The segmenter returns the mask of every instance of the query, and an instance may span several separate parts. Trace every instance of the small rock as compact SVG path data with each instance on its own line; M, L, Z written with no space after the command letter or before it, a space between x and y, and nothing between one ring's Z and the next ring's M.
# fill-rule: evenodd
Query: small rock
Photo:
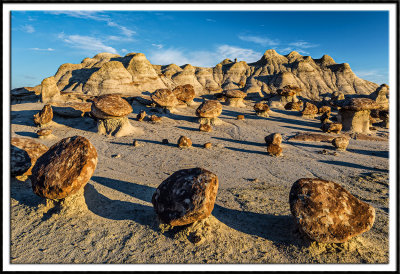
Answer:
M244 120L245 119L244 115L238 115L237 118L237 120Z
M209 149L212 147L212 143L209 142L204 144L204 148Z
M146 116L146 112L145 111L141 111L137 116L137 120L139 121L143 121Z
M212 126L208 124L200 124L199 129L200 131L207 132L211 132L212 130Z
M267 145L274 144L280 146L282 142L282 135L279 133L275 133L271 134L265 137L265 141Z
M52 108L50 104L46 104L40 112L34 115L34 123L37 125L42 126L52 121L53 117L53 112Z
M332 133L330 132L338 134L341 132L342 128L342 124L340 123L332 123L326 122L328 123L324 123L321 125L321 129L323 132Z
M133 141L133 146L135 147L139 146L139 142L136 140Z
M114 158L120 158L122 156L120 154L116 154L111 156Z
M160 122L162 119L162 117L158 117L157 115L152 115L150 118L151 122L156 123L156 122Z
M41 129L36 132L38 136L47 136L51 134L52 134L52 129Z
M192 142L189 138L185 136L181 136L178 140L178 143L177 144L179 148L188 148L192 146Z
M332 140L332 144L337 150L341 151L345 151L349 143L349 139L345 137L337 137Z

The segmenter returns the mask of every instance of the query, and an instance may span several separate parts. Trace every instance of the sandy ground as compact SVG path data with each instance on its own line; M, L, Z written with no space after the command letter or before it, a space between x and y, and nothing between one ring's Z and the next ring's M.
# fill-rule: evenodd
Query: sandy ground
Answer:
M48 202L32 193L29 179L24 182L11 179L11 264L54 263L263 263L388 263L389 253L388 228L389 197L388 160L389 142L351 140L347 151L332 155L333 147L330 143L314 142L289 142L288 138L299 132L310 132L321 133L319 119L302 119L297 112L275 110L269 118L256 117L249 101L247 108L232 108L224 105L221 119L226 123L215 127L211 133L200 132L194 115L196 106L180 109L178 113L165 116L160 123L139 122L135 120L136 115L142 108L152 115L150 109L137 103L133 104L134 112L128 116L132 125L144 129L144 135L115 138L96 134L96 123L88 117L64 119L55 115L53 120L58 124L51 127L56 138L48 140L38 139L35 133L37 129L33 123L33 116L44 106L38 102L11 105L11 136L32 138L48 146L65 137L80 135L89 139L97 149L99 161L96 171L82 192L59 203ZM318 244L301 237L296 230L290 212L288 199L291 186L297 179L317 177L339 183L357 197L373 205L376 210L376 220L371 230L343 244ZM210 217L203 221L184 227L170 227L159 224L151 204L151 198L157 186L177 169L201 167L216 173L219 179L219 188L215 207ZM277 158L267 155L264 139L265 135L277 132L283 134L283 156ZM175 146L180 135L185 135L193 140L193 149L180 149ZM213 144L212 149L205 149L201 146L208 141ZM378 127L378 134L387 134L389 130ZM245 120L236 120L237 114L245 114ZM134 148L132 141L139 140L140 146ZM169 145L161 144L164 137L170 141ZM324 149L330 153L326 154L319 153Z

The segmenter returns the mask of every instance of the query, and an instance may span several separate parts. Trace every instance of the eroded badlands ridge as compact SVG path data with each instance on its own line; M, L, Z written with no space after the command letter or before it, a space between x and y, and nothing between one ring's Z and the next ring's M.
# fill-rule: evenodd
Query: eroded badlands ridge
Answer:
M97 96L112 93L135 96L145 92L153 92L157 89L164 88L172 89L179 85L191 84L194 88L197 95L219 92L222 90L241 89L249 96L264 97L270 94L275 94L278 89L288 85L298 86L302 91L302 97L314 100L321 99L325 94L339 91L345 94L370 94L378 88L378 84L358 78L347 63L337 64L330 56L326 55L319 59L314 59L309 56L303 56L294 51L287 55L281 55L271 49L266 51L259 61L249 64L243 61L232 61L227 58L212 68L196 67L189 64L178 66L174 64L164 65L152 65L143 53L130 53L122 57L116 54L106 53L100 53L92 58L86 58L79 64L72 64L68 63L61 65L53 77L59 90L63 92L77 92Z

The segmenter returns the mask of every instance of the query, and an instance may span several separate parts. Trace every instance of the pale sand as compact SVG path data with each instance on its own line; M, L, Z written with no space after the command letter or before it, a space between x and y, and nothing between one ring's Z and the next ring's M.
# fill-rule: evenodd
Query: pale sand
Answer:
M183 109L156 124L135 121L136 115L143 108L150 115L149 108L133 103L134 113L129 115L131 124L144 129L144 135L112 138L96 134L96 123L89 118L61 118L55 115L52 127L56 139L40 139L36 137L32 116L44 106L39 103L28 103L12 105L11 117L12 121L11 136L27 137L50 146L62 138L77 135L87 137L97 149L99 161L95 173L82 192L59 204L48 202L32 193L29 180L23 182L12 179L11 184L11 263L245 263L388 263L389 258L388 223L388 157L389 143L385 142L351 140L347 151L333 155L317 153L325 149L330 153L334 151L331 143L313 142L288 142L287 138L298 132L321 133L319 119L302 119L297 112L275 110L268 119L255 116L250 104L245 108L234 108L223 106L223 113L220 117L225 123L220 126L214 126L211 134L198 131L199 124L194 116L196 105ZM376 221L371 230L343 244L317 244L300 237L296 231L291 217L288 200L291 186L298 178L317 177L339 183L357 197L373 205L376 210ZM204 221L190 226L170 228L159 224L151 204L151 198L157 186L176 170L193 167L202 167L216 173L219 179L219 188L215 207L211 216ZM267 155L264 136L277 132L283 135L283 157L278 158ZM185 135L193 140L193 149L178 149L175 144L181 135ZM213 144L212 149L205 149L201 146L208 141ZM378 134L387 134L389 130L378 127ZM235 120L238 114L245 114L245 121ZM171 142L168 146L160 143L165 137ZM132 147L133 139L139 140L140 146ZM112 157L120 153L119 159ZM194 239L201 239L196 245Z

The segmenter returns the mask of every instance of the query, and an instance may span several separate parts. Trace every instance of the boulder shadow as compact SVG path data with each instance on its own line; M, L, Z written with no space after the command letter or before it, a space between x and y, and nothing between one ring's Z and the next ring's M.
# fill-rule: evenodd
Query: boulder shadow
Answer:
M26 137L36 138L39 136L35 133L31 132L15 132L15 134Z
M97 125L95 120L91 118L86 116L77 118L65 118L56 114L53 117L53 121L57 123L58 124L77 129L85 131L93 132L97 132Z
M286 117L273 117L271 116L267 119L278 122L283 123L294 125L311 127L315 128L319 128L320 126L320 122L319 120L315 120L315 122L308 121L302 120L291 119Z
M254 113L248 113L236 111L231 110L223 109L221 115L232 117L233 120L233 117L236 121L236 117L239 115L244 115L245 121L246 119L261 120L267 120L270 118L258 116Z
M389 152L387 151L373 151L357 149L347 149L347 151L354 153L365 155L378 157L385 158L389 158Z
M260 154L266 156L264 155L269 155L267 151L258 151L245 149L233 147L225 146L226 149L228 149L239 152L255 154Z
M255 146L260 147L264 147L266 146L265 142L261 143L248 141L241 140L237 140L231 139L220 137L213 137L211 138L216 139L224 141L236 143L241 144Z
M283 244L296 244L303 245L296 234L296 226L292 217L288 215L279 215L277 216L269 214L264 214L246 211L243 211L231 209L215 204L212 215L220 221L229 227L236 230L250 235L254 235L271 241L276 245Z
M301 131L306 131L310 132L321 133L321 130L313 129L305 128L290 126L282 126L282 127L296 130Z
M14 124L37 127L36 126L34 123L34 115L40 112L40 110L22 110L20 111L11 111L10 116L11 117L10 122L11 125Z

